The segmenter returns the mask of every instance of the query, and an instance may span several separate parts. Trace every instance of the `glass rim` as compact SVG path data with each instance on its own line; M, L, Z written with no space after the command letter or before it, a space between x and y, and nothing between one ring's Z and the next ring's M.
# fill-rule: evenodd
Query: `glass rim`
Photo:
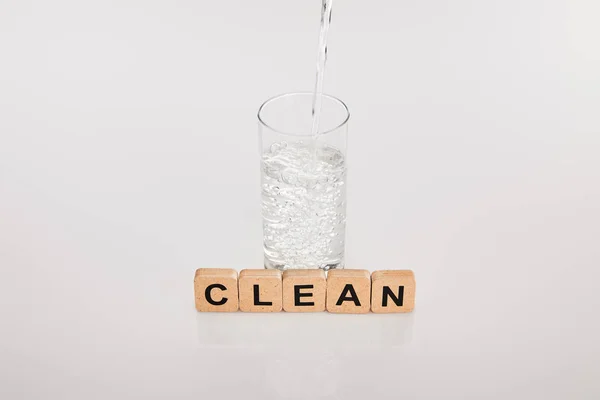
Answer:
M261 114L264 108L270 103L283 98L300 95L313 95L313 92L290 92L286 93L283 93L272 97L263 102L259 108L257 113L257 117L260 124L280 134L299 137L309 137L313 134L311 132L303 133L298 133L284 132L266 123ZM342 106L345 112L345 116L340 124L324 132L319 132L319 135L324 135L332 132L340 128L346 124L350 117L350 113L348 107L343 101L336 97L328 94L323 93L322 96Z

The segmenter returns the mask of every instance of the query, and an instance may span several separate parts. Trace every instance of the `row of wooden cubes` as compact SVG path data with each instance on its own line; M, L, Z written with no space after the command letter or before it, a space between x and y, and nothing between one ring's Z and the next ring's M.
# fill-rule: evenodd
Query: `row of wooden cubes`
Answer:
M415 299L415 281L413 272L409 270L394 270L376 271L371 274L366 270L341 269L328 271L327 276L323 270L288 270L282 273L278 270L254 269L241 270L239 277L235 269L206 269L196 270L194 283L196 310L203 312L235 312L239 310L247 312L321 312L326 310L333 313L368 313L370 310L375 313L404 313L413 311Z

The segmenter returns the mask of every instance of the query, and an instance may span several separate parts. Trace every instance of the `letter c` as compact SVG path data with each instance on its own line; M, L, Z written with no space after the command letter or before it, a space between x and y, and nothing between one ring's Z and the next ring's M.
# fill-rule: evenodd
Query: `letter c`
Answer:
M209 304L217 306L224 305L228 300L228 298L224 297L221 300L217 301L213 300L212 296L211 295L211 291L216 288L217 289L224 291L228 289L224 285L220 284L212 284L206 287L205 294L206 299Z

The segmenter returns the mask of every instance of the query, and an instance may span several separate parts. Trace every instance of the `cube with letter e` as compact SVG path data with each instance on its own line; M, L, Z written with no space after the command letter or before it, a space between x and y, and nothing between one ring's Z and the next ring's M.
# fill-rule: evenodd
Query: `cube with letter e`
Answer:
M413 271L408 270L389 270L385 271L375 271L372 275L372 303L371 308L374 313L403 313L410 312L414 309L416 284Z
M319 269L312 270L286 270L283 274L283 309L287 312L320 312L325 311L326 287L327 286L325 272Z

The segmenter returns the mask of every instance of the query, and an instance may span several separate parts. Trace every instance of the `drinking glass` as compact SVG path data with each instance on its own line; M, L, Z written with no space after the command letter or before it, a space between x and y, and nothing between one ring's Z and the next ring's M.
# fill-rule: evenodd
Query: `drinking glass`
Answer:
M262 104L258 112L261 167L262 205L264 256L264 267L270 269L299 269L320 268L326 270L344 267L346 212L346 174L347 164L346 155L349 112L347 107L341 100L329 95L322 95L318 134L312 135L313 118L312 113L313 93L288 93L271 98Z

